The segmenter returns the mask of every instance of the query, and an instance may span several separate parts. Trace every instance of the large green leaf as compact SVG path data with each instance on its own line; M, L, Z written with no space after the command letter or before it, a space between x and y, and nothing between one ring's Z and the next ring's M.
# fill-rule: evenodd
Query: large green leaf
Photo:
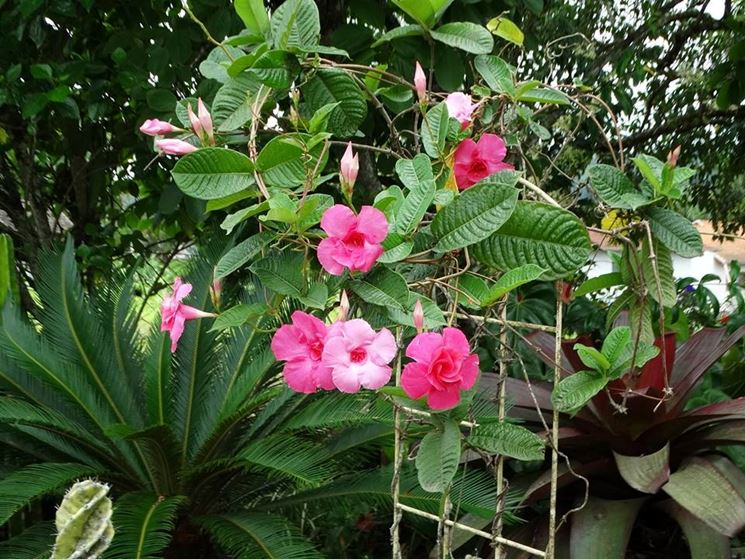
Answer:
M452 421L448 421L443 424L442 430L431 432L424 437L418 449L416 459L416 466L419 483L424 490L430 492L442 492L446 490L452 481L457 469L461 454L461 434L458 424Z
M253 35L266 36L270 24L266 9L262 0L235 0L234 7L236 12L243 22L246 27Z
M215 269L215 278L219 279L223 278L237 270L255 257L273 240L274 236L271 232L264 231L256 234L243 241L228 251L225 255L220 258Z
M212 106L212 115L218 132L230 132L241 127L252 118L251 108L255 98L255 94L261 85L257 79L247 74L242 74L227 81L216 93ZM192 109L196 111L196 105L192 104Z
M399 261L409 256L413 248L413 241L408 240L396 233L389 233L382 245L385 251L379 258L377 262L386 263L391 263Z
M576 297L582 297L582 296L612 287L623 284L623 278L620 272L612 272L594 277L588 279L575 289L573 295Z
M600 197L602 201L614 208L623 209L629 209L633 210L650 202L636 187L628 178L624 173L615 167L604 164L595 164L588 168L591 185Z
M204 148L180 158L173 169L172 175L179 188L186 194L195 198L206 200L221 198L246 189L254 185L254 166L246 155L233 150L222 148Z
M499 16L492 19L488 22L486 27L491 33L519 46L523 46L524 35L521 29L512 21L502 16Z
M514 95L515 91L513 70L510 67L504 60L497 56L489 55L480 55L474 58L474 65L476 69L490 88L497 93L506 93L510 95Z
M453 22L445 24L430 32L432 38L447 45L470 53L479 55L488 54L492 51L494 44L493 36L487 29L480 25L469 22Z
M404 186L409 189L416 189L424 182L434 180L432 165L428 157L423 154L419 154L412 159L399 159L396 163L395 168L396 172Z
M461 193L453 202L443 208L436 216L432 223L431 230L437 241L435 250L443 252L468 246L487 238L502 227L515 209L519 192L514 186L519 178L519 173L512 171L503 171L494 174Z
M303 252L285 251L280 253L276 253L257 261L250 266L250 270L257 275L264 286L278 293L297 297L301 296L304 289L304 279L302 273L304 258Z
M561 380L554 388L552 395L552 401L558 410L569 413L574 413L584 406L590 399L602 390L608 382L607 378L597 373L586 371L580 371Z
M87 465L68 463L41 463L27 466L9 475L0 481L0 525L5 524L16 512L36 498L49 493L59 490L79 478L94 475L99 472Z
M419 224L427 209L431 204L434 198L436 190L436 185L434 180L425 180L414 185L406 196L401 206L396 214L395 227L395 232L404 235L411 233Z
M305 147L312 138L307 134L289 134L275 137L266 144L259 154L256 162L257 168L262 174L266 183L271 186L291 188L304 184L309 173L313 171L317 165L319 171L324 169L328 154L324 152L322 144L315 144L309 149ZM323 154L323 159L319 165L318 160Z
M429 29L439 20L445 11L454 0L393 0L393 2L407 14L420 24Z
M493 304L503 297L504 295L522 285L538 279L546 270L534 264L527 264L508 271L501 276L489 289L485 296L481 301L481 306L488 306Z
M19 300L20 296L16 273L16 265L12 238L6 234L0 234L0 308L2 308L6 298L10 295L12 300L17 304Z
M32 527L26 529L20 534L0 543L0 557L7 559L47 559L50 557L54 540L55 527L53 522L49 521L35 523Z
M552 104L559 105L566 105L570 104L570 101L566 94L558 90L554 89L538 87L539 88L531 88L517 96L517 100L528 103Z
M405 279L399 274L385 267L378 267L371 273L360 279L351 281L349 285L352 291L365 301L371 304L403 310L403 305L408 304L409 292Z
M424 33L422 26L415 24L406 25L400 26L386 32L377 39L371 46L374 48L386 42L405 37L420 36Z
M675 305L677 296L672 259L672 255L668 249L658 241L654 241L653 248L654 246L655 260L652 259L648 240L646 237L642 243L641 260L641 266L647 288L652 298L666 307L671 307ZM656 263L656 275L653 263ZM659 278L659 288L657 284L657 278Z
M443 154L449 127L449 118L447 105L443 102L430 109L424 114L420 130L422 142L426 153L433 159L439 159Z
M503 423L486 424L478 426L473 433L467 437L468 444L488 452L508 456L520 460L543 460L545 448L544 439L527 429L518 425L502 422Z
M272 50L262 54L245 72L268 87L276 89L287 89L299 70L299 65L295 56L285 51L276 50Z
M274 47L281 50L304 49L312 48L319 43L320 35L320 23L318 9L313 0L287 0L278 7L272 15L270 26Z
M573 514L572 527L570 541L571 557L582 558L624 559L626 555L626 548L638 513L646 498L623 500L606 500L591 495L587 502L581 509Z
M628 456L614 452L615 463L622 478L633 488L644 493L656 494L662 485L666 483L670 475L669 456L669 443L657 451L639 456Z
M586 228L572 213L557 207L535 202L518 201L514 211L506 223L490 237L474 246L474 253L477 259L490 266L505 271L527 264L535 264L547 270L543 275L543 279L556 279L574 272L584 265L591 251L591 246Z
M649 221L652 232L657 239L671 251L684 257L691 257L700 256L703 252L703 242L700 234L689 220L676 212L663 208L655 207L649 209Z
M350 75L342 70L334 68L324 68L318 70L310 81L303 86L302 90L311 113L319 110L327 104L338 103L328 116L328 130L336 136L347 137L354 135L367 113L367 104L360 89Z
M745 501L741 492L745 479L745 475L737 467L727 468L715 463L712 458L696 457L690 459L671 475L668 482L661 488L681 506L720 533L733 537L745 527Z

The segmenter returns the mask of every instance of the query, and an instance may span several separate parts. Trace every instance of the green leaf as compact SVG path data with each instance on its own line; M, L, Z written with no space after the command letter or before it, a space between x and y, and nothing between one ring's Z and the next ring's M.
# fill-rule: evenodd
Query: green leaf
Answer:
M313 138L306 134L286 134L274 138L267 143L259 154L256 162L257 168L261 173L267 185L288 188L292 188L302 185L318 163L319 172L324 168L327 160L327 152L319 165L318 159L324 151L322 144L318 144L309 149L303 149L302 145L306 145ZM307 156L308 162L304 161Z
M621 476L632 488L644 493L656 494L663 484L667 482L670 473L669 454L669 443L667 443L660 450L639 456L628 456L613 452L616 465Z
M653 234L663 245L673 252L687 258L699 256L703 253L703 242L700 234L689 220L676 212L664 208L654 207L649 209L649 223Z
M527 264L508 271L501 276L489 290L485 298L481 300L481 306L489 306L501 299L504 295L522 285L538 279L546 270L534 264Z
M390 263L399 261L407 257L411 252L413 248L413 242L395 233L389 233L382 245L384 249L384 253L379 257L378 261L382 263Z
M663 510L675 520L681 527L692 558L697 559L704 559L708 557L714 559L725 558L731 556L731 547L730 538L718 532L672 500L661 503L657 506Z
M334 200L331 195L315 193L307 196L300 206L297 213L297 227L300 231L304 231L320 222L324 212L334 204Z
M269 203L265 201L258 204L255 204L249 207L228 215L223 221L220 226L223 229L229 234L232 232L233 228L243 221L260 213L267 211L269 208Z
M487 299L489 295L489 288L486 283L481 277L468 273L458 276L458 288L465 293L468 300L463 302L465 304L474 308L481 308L481 302Z
M214 276L218 279L222 279L237 270L255 257L272 241L274 237L273 232L265 231L256 234L243 241L228 251L225 255L221 257L216 266Z
M393 3L396 5L408 15L424 27L429 29L441 18L443 14L454 0L393 0Z
M53 522L49 521L37 522L19 534L14 536L7 540L0 542L0 557L7 559L49 559L55 539L55 527Z
M246 155L233 150L222 148L203 148L179 159L172 171L172 175L178 187L186 194L195 198L206 200L221 198L246 189L254 185L254 166Z
M313 0L287 0L278 7L272 15L270 24L272 40L275 48L282 50L309 48L318 44L320 39L320 23L318 9Z
M419 154L412 159L400 159L396 162L395 169L398 176L405 187L413 190L419 188L421 183L434 180L432 165L428 157L423 154Z
M471 435L466 438L470 445L488 452L511 457L520 460L543 460L545 449L544 439L525 428L511 423L502 422L498 423L479 425Z
M490 32L482 26L469 22L453 22L445 24L430 32L431 37L436 40L449 46L474 54L481 55L491 53L495 42Z
M604 373L610 368L610 362L602 353L593 347L592 347L577 343L574 348L583 364L589 368L599 372Z
M555 104L558 105L569 105L570 101L566 94L556 89L542 88L535 88L518 95L516 100L528 103Z
M216 318L210 331L219 331L237 327L243 325L253 318L258 317L265 313L267 309L266 305L258 303L252 304L239 304L223 312Z
M591 252L591 246L586 228L573 214L561 208L535 202L518 201L514 211L505 224L490 237L474 246L474 254L478 260L492 267L505 271L527 264L535 264L547 270L541 279L556 279L574 272L584 265Z
M622 559L627 556L627 546L638 512L646 499L642 498L619 500L606 500L591 495L582 509L575 516L572 526L572 534L568 556L582 558Z
M426 180L413 187L405 198L396 215L394 230L398 233L404 235L411 233L419 224L427 209L433 201L436 190L436 185L434 180Z
M252 264L249 269L257 276L264 286L280 294L297 297L301 296L304 289L304 280L302 272L304 264L304 254L299 252L285 251L280 253L275 253Z
M208 212L219 210L229 207L238 202L255 196L255 192L242 191L231 195L208 201L205 207L205 211Z
M579 297L615 286L624 284L621 272L612 272L588 279L574 290L574 296Z
M146 94L146 101L148 106L155 111L160 112L169 112L173 111L178 99L170 90L162 89L149 89Z
M614 329L608 333L603 341L601 352L611 365L615 365L623 355L630 343L632 338L630 328L626 326L621 326Z
M603 390L607 383L608 379L595 373L587 371L580 371L561 380L554 388L552 395L552 401L557 409L562 412L571 413L578 411L594 396L598 393Z
M504 17L500 16L492 19L488 22L486 26L489 31L495 35L500 37L519 46L523 46L524 35L520 28L510 20Z
M655 192L659 191L660 185L660 176L654 169L661 169L663 163L656 159L656 158L643 154L632 159L633 161L640 172L653 188ZM659 168L657 165L653 166L653 161L659 163Z
M213 118L218 132L230 132L242 127L252 118L252 106L256 92L261 84L255 79L247 74L243 74L229 80L218 90L213 103ZM196 106L192 104L192 108L196 110Z
M361 91L351 76L343 70L332 68L324 68L318 70L313 78L304 85L302 89L310 112L318 111L327 104L339 103L331 112L328 118L328 130L338 137L348 137L354 135L367 113L367 104Z
M268 87L276 89L288 89L300 68L296 57L288 52L276 50L272 50L263 54L244 72L254 77Z
M444 252L461 248L482 241L500 229L512 214L516 206L519 192L515 187L520 174L513 171L501 171L490 176L463 192L451 203L440 210L433 220L431 227L432 233L437 240L435 251Z
M653 299L665 307L671 307L676 304L677 296L671 252L663 245L658 241L654 240L653 246L656 259L652 259L652 254L650 250L649 242L646 237L642 242L641 265L645 283L650 294ZM657 274L660 284L658 289L653 263L656 262Z
M506 93L513 97L515 93L514 76L511 68L504 60L497 56L489 55L480 55L474 58L474 65L476 69L490 88L497 93Z
M379 37L376 41L372 43L371 47L375 48L386 42L405 37L420 36L424 34L424 30L421 25L413 24L407 24L388 31Z
M427 154L433 159L439 159L442 155L445 145L447 137L449 125L449 119L448 110L446 104L442 102L429 110L424 116L421 126L421 137L424 148Z
M409 295L408 287L405 279L399 274L385 267L378 267L372 272L361 279L349 281L349 285L352 291L365 301L372 304L385 307L390 307L402 310L404 305L408 303Z
M426 491L439 493L444 491L448 488L456 473L461 454L461 434L458 424L452 421L448 421L443 424L442 430L428 433L423 439L418 449L415 462L420 486Z
M413 309L418 299L421 302L424 315L424 325L425 329L432 330L446 325L447 322L443 313L437 304L430 299L417 293L409 292L408 296L408 300L403 310L393 307L388 307L388 315L395 323L400 324L414 328L413 315Z
M258 217L262 222L269 221L274 221L282 223L292 224L296 222L297 218L297 211L296 202L283 192L274 192L268 200L270 209L265 215Z
M325 309L329 296L328 288L325 284L319 283L312 283L310 286L306 294L298 298L303 304L316 309Z
M243 22L247 30L255 35L266 36L270 25L268 16L262 0L235 0L234 7L236 12Z
M308 131L312 134L314 134L327 131L329 118L332 112L339 106L340 102L335 102L324 105L315 111L308 125Z
M588 168L591 185L600 197L602 201L614 208L634 210L650 202L645 196L641 194L638 190L622 171L612 166L604 164L595 164Z

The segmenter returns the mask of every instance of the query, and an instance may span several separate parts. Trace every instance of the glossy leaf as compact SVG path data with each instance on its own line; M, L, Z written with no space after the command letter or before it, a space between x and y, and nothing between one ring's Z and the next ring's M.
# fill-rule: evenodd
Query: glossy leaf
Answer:
M417 452L416 461L417 474L420 486L426 491L439 493L445 491L452 481L456 473L461 453L461 435L459 425L449 420L443 424L442 430L429 433L423 438Z
M498 454L521 460L543 460L546 445L542 438L524 427L506 422L479 425L467 439L468 443L473 446L491 453Z
M266 9L262 0L235 0L234 5L236 12L241 19L248 30L255 35L265 36L269 28L269 20Z
M254 304L240 304L220 313L214 322L210 331L219 331L240 326L252 319L260 316L267 310L266 305L256 303Z
M588 502L578 511L574 513L570 538L571 557L584 558L625 559L626 555L626 550L634 523L645 498L622 500L606 500L590 495Z
M475 57L474 61L474 65L476 69L490 88L497 93L506 93L510 95L514 95L515 91L513 71L507 63L500 57L491 55L480 55Z
M441 157L444 149L447 137L449 125L448 109L444 102L439 104L427 111L422 120L420 131L423 145L426 153L433 159L437 159Z
M178 187L186 194L199 199L207 200L221 198L254 186L254 166L246 155L233 150L222 148L204 148L184 156L177 162L172 171L172 175Z
M289 134L282 136L275 137L266 144L259 154L256 162L257 168L262 174L266 183L271 186L290 188L302 185L307 178L307 174L318 166L319 171L324 168L327 157L327 152L319 166L318 159L324 151L322 144L318 144L309 149L301 147L303 144L309 142L311 137L305 134ZM305 162L306 154L310 156Z
M319 43L320 35L320 24L318 8L313 0L286 0L272 14L270 25L272 39L275 48L282 50L287 50L313 47Z
M655 258L653 261L648 240L645 238L642 244L641 261L641 266L647 288L651 297L659 303L666 307L672 307L676 302L677 296L674 276L674 272L671 253L666 247L659 242L655 241L653 245ZM656 263L656 271L653 264ZM659 287L656 280L659 279Z
M384 43L404 37L421 36L425 32L421 25L415 24L407 24L388 31L379 37L371 46L374 48Z
M652 232L657 239L671 251L687 258L699 256L703 253L703 242L700 234L689 220L676 212L663 208L655 207L649 209L649 221Z
M372 304L386 307L390 307L402 310L404 305L408 303L409 295L409 290L405 279L399 274L385 267L379 267L369 274L360 279L350 281L349 285L352 291L365 301Z
M413 248L413 242L404 238L400 235L395 233L389 233L389 234L382 244L385 251L380 257L378 261L382 263L390 263L399 261L407 257L411 252Z
M575 289L573 293L574 297L581 297L585 295L623 284L623 279L620 272L613 272L605 274L588 279Z
M594 164L588 170L591 184L603 202L614 208L634 210L650 202L643 194L642 195L639 191L623 172L612 166L604 164Z
M638 456L626 456L613 451L615 463L622 478L633 488L644 493L655 494L667 481L670 475L669 456L669 442L659 450L649 454Z
M424 154L420 154L411 159L399 159L396 163L395 168L396 172L404 186L409 189L415 189L419 187L421 183L434 180L432 165L428 157Z
M265 231L256 234L243 241L228 251L218 262L215 269L215 277L219 279L223 278L237 270L258 255L262 249L266 247L275 238L271 232Z
M481 55L490 53L492 51L494 44L493 38L489 31L482 26L469 22L454 22L445 24L430 32L431 37L436 40L449 46L474 54Z
M502 16L499 16L492 19L488 22L486 27L491 33L519 46L523 46L524 35L520 28L512 21Z
M314 112L328 104L339 103L328 116L328 130L335 135L342 137L349 137L355 133L367 114L367 104L359 88L350 75L342 70L334 68L324 68L318 70L313 78L303 86L302 90L310 110Z
M569 413L574 413L584 406L589 400L603 389L607 383L607 379L603 376L593 372L585 371L580 371L561 380L555 387L552 396L552 401L558 410Z
M546 270L534 264L527 264L508 271L498 278L498 279L489 289L485 297L481 301L482 306L488 306L493 304L503 297L504 295L522 285L538 279Z
M257 275L264 286L280 294L298 297L302 295L304 283L302 272L304 261L304 255L299 252L286 251L281 253L276 253L257 261L250 266L250 270Z
M424 27L429 29L439 20L445 11L454 0L393 0L393 2L408 15Z
M414 231L421 221L427 209L431 204L434 198L436 190L436 185L434 180L426 180L419 183L409 191L396 214L395 227L395 232L402 235L406 235Z

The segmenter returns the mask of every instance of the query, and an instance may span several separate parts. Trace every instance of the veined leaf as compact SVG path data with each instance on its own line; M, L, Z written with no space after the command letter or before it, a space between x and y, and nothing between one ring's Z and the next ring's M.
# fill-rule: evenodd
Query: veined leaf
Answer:
M241 19L248 30L253 34L265 37L270 25L268 16L262 0L235 0L234 7L236 12Z
M474 246L474 254L478 260L492 267L505 271L527 264L535 264L547 270L541 279L557 279L577 270L586 262L591 250L589 238L586 228L573 214L563 209L536 202L518 201L510 218L492 235Z
M449 7L453 0L393 0L394 3L408 15L424 27L429 29L440 19L447 8Z
M502 422L498 423L481 425L467 438L468 444L491 453L499 454L521 460L542 460L544 456L545 446L544 440L539 436L525 428L511 423Z
M240 210L231 214L227 215L219 227L227 232L229 235L237 225L243 221L260 213L267 211L269 208L269 204L266 200L262 202Z
M240 304L220 313L214 322L210 331L218 331L232 328L240 326L246 323L252 318L258 317L266 312L267 307L259 302L252 304Z
M313 138L306 134L288 134L283 136L278 136L269 141L263 148L259 154L256 162L257 168L261 173L268 185L287 188L292 188L302 185L310 172L318 166L319 171L323 170L329 154L325 153L319 165L318 160L324 152L322 144L317 144L310 148L302 148Z
M421 301L424 315L424 325L426 329L432 330L446 325L447 322L443 313L439 306L430 299L419 294L409 292L408 301L403 310L393 307L388 307L388 315L390 319L397 323L414 328L413 315L413 310L417 300Z
M424 32L422 26L415 24L408 24L393 29L386 32L377 39L371 46L374 48L384 43L400 38L414 36L421 36Z
M700 234L689 220L676 212L663 208L655 207L649 209L649 221L652 232L657 239L671 251L684 257L691 257L700 256L703 252L703 242Z
M272 39L275 48L282 50L289 50L313 47L319 43L320 37L320 24L318 8L313 0L286 0L272 14L270 25Z
M278 293L297 297L301 296L304 288L304 281L302 273L304 262L304 256L302 252L286 251L268 256L256 262L250 266L250 270L257 275L264 286Z
M385 267L379 267L369 274L362 278L357 280L352 280L349 284L352 291L365 301L371 304L403 310L403 305L407 304L409 299L409 291L405 279L399 274Z
M650 295L659 303L666 307L671 307L675 304L677 297L675 282L673 274L674 272L671 252L663 245L655 240L653 245L655 258L653 261L648 239L646 238L642 242L641 262L641 266L645 282ZM656 267L657 277L655 275L655 270L652 263L656 263ZM656 280L659 277L659 288Z
M588 279L574 290L574 296L579 297L598 291L623 284L623 279L620 272L612 272Z
M573 413L579 410L607 385L608 379L605 377L596 373L587 371L580 371L569 376L561 380L554 388L552 395L552 401L558 410L567 413Z
M661 170L663 163L656 159L656 158L643 154L632 159L634 163L643 176L649 183L655 192L659 191L660 185L660 181L659 170ZM653 161L659 162L659 167L653 165Z
M251 260L264 248L270 243L273 238L272 232L265 231L256 234L243 241L231 249L219 260L215 269L215 278L219 279L223 278L232 273Z
M658 451L639 456L628 456L613 452L616 465L622 478L633 488L644 493L656 494L662 485L666 483L670 475L669 454L669 442Z
M612 166L604 164L594 164L588 170L591 184L600 197L602 201L614 208L634 210L650 202L634 185L623 172Z
M614 329L608 333L603 341L601 352L606 358L609 363L613 365L621 358L632 340L630 327L622 326Z
M322 68L317 71L312 79L302 88L307 104L312 112L319 110L327 104L338 103L328 116L328 130L338 137L349 137L355 133L367 114L367 104L359 88L350 75L340 69L332 68Z
M596 371L605 372L609 369L611 365L608 359L599 351L593 347L592 347L577 343L574 348L583 364L587 367Z
M443 102L428 110L425 114L421 126L421 136L423 145L426 153L433 159L439 159L442 155L447 137L449 125L449 118L447 105Z
M517 96L517 100L528 103L536 103L547 104L566 105L570 104L570 101L566 94L556 89L542 88L537 88L531 89Z
M445 24L430 32L432 38L447 45L470 53L479 55L488 54L492 51L494 45L494 41L490 32L482 26L471 22L453 22Z
M523 46L524 35L518 26L510 20L504 17L500 16L492 19L488 22L486 27L491 33L519 46Z
M256 78L247 74L241 74L227 81L218 91L213 102L212 113L217 131L222 132L229 132L240 128L252 118L251 106L254 101L255 95L261 84ZM197 105L193 102L192 109L197 111Z
M243 154L233 150L222 148L204 148L180 158L173 169L172 175L178 187L185 193L196 198L206 200L221 198L246 189L254 185L254 167L249 158Z
M0 543L0 557L8 559L49 559L54 541L55 526L52 521L45 521L43 522L38 522L27 528L20 534Z
M511 68L504 60L497 56L489 55L480 55L475 57L474 61L474 65L476 69L490 88L497 93L506 93L512 96L515 94L514 76Z
M570 539L570 557L589 558L619 559L625 557L629 540L638 512L645 500L644 498L617 500L606 500L594 496L590 496L587 503L578 513L573 523L572 528L573 533Z
M456 473L461 453L461 434L458 424L452 421L448 421L444 423L442 431L431 432L424 437L419 447L416 458L416 466L419 483L424 490L430 492L442 492L447 489Z
M423 154L419 154L412 159L399 159L396 163L395 168L396 172L404 186L409 189L414 189L420 186L421 183L434 180L434 176L432 170L432 165L428 157Z
M396 233L389 233L382 245L385 251L380 257L378 261L382 263L390 263L399 261L407 257L411 252L413 248L413 242Z
M276 89L287 89L297 74L300 68L295 56L285 51L275 50L271 50L261 55L245 72L249 75L254 76L260 82L269 87Z
M488 306L493 304L503 297L504 295L522 285L538 279L546 270L534 264L527 264L508 271L499 278L490 288L485 298L481 300L482 306Z
M436 185L434 180L427 180L420 183L410 190L400 207L396 215L395 226L395 231L400 234L406 235L412 232L419 224L427 209L431 204L434 198L436 190Z
M480 277L469 273L461 275L457 277L457 287L466 295L467 299L462 303L474 308L479 308L483 305L481 302L487 299L489 295L489 288L484 280Z
M444 252L468 246L487 238L502 227L515 209L519 192L514 186L519 178L519 173L512 171L503 171L494 174L461 193L453 202L440 210L433 221L431 228L433 234L438 240L434 250Z

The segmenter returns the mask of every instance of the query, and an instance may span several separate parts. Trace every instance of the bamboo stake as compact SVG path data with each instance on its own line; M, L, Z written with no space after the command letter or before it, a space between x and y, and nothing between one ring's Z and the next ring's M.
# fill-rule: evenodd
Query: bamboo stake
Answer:
M392 559L402 559L399 528L402 515L399 502L400 492L400 478L403 456L401 429L401 411L399 406L394 406L394 471L391 485L391 489L393 500L393 521L390 529L392 549ZM401 374L401 353L399 349L395 367L395 383L397 387L400 386ZM397 346L400 350L402 331L401 326L397 328Z
M500 422L504 421L506 413L505 396L506 398L507 358L507 329L504 323L500 332L500 359L499 368L500 382L498 396L498 415ZM503 516L505 508L504 455L499 455L497 459L496 470L497 501L495 523L493 529L493 537L497 538L502 536L503 523ZM496 541L497 545L495 549L494 559L503 559L506 555L502 543ZM501 319L505 324L507 320L506 308L506 300L502 306L501 315Z
M559 456L558 452L559 436L559 412L557 407L553 407L551 441L552 445L550 502L548 535L549 539L545 555L547 559L554 559L555 553L556 520L558 477L558 462ZM561 347L562 335L563 307L561 299L557 292L556 323L554 365L554 388L557 386L561 378Z

